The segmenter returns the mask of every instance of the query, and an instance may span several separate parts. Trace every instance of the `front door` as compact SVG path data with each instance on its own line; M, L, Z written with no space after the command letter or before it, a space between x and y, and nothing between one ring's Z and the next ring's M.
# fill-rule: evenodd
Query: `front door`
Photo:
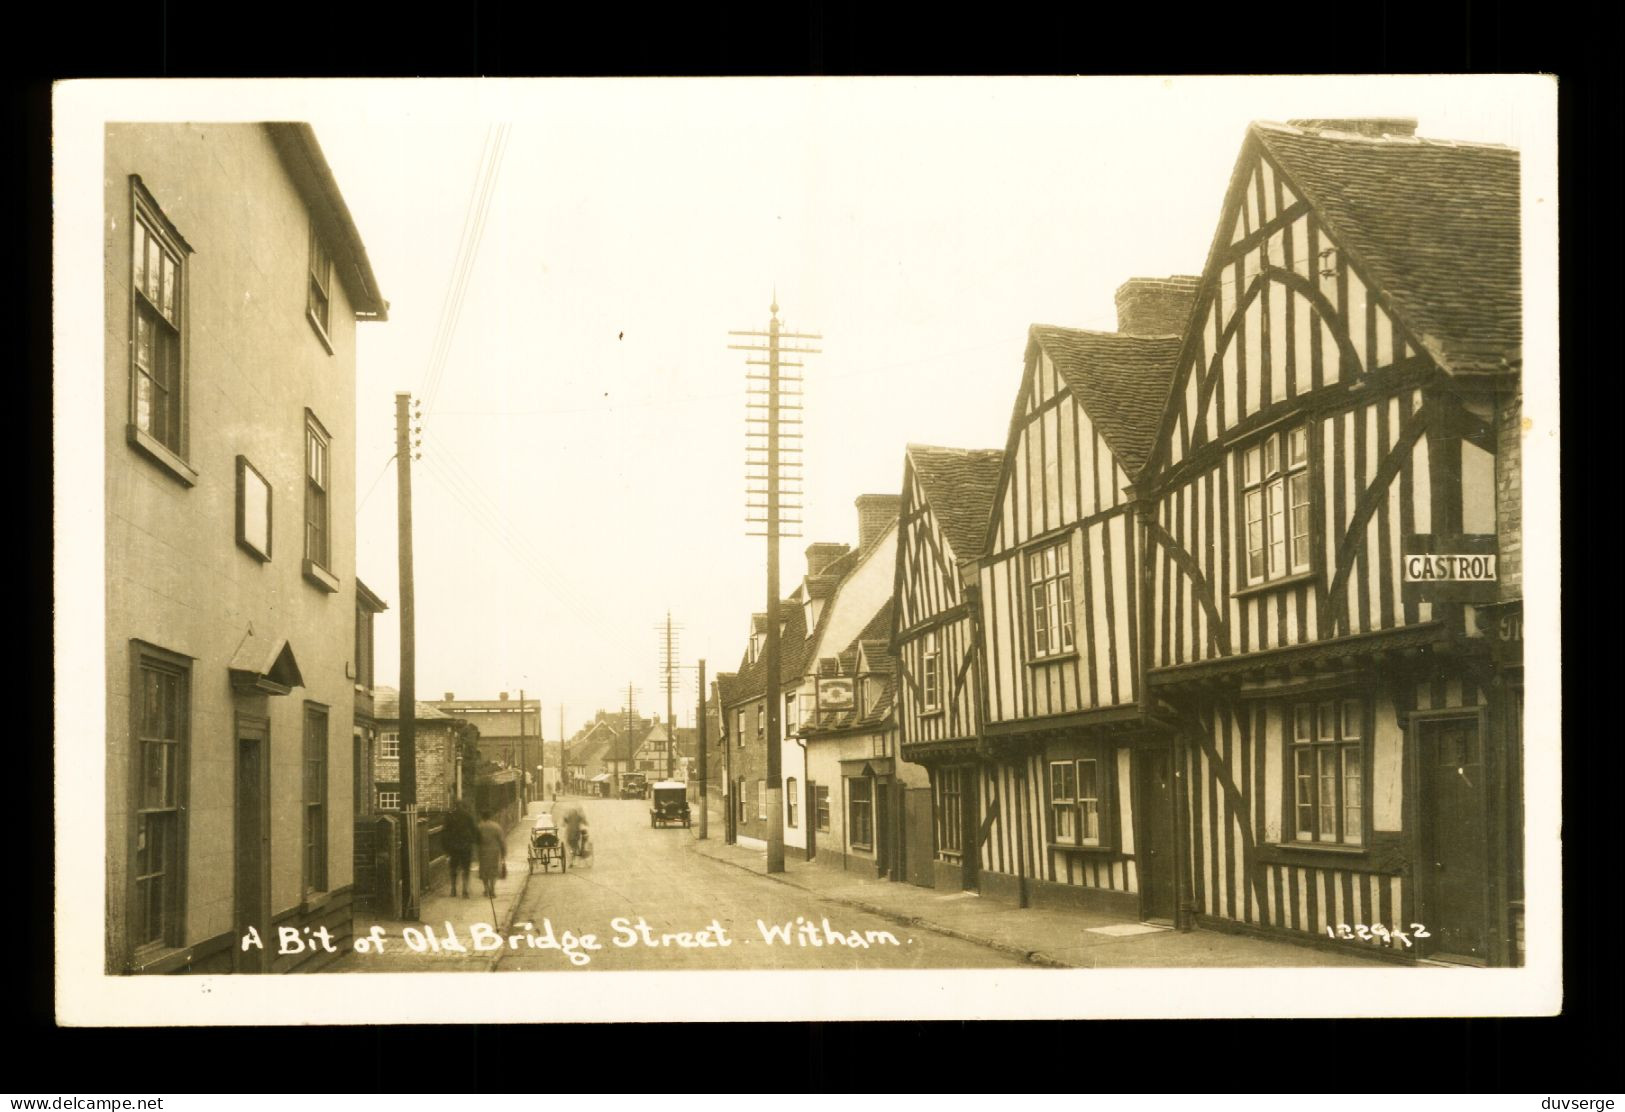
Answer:
M1135 801L1139 812L1139 844L1138 867L1141 896L1141 918L1173 920L1175 911L1174 857L1172 819L1172 783L1170 753L1167 747L1137 750L1136 789Z
M885 879L889 876L892 860L892 834L890 818L890 805L891 788L888 782L874 781L871 788L875 811L873 837L876 850L876 864L877 876Z
M263 973L265 948L272 944L268 906L268 810L266 766L268 743L268 722L259 718L241 717L238 721L236 748L236 809L234 839L235 883L234 897L236 928L237 968L240 973ZM262 946L243 948L241 941L252 928L258 933Z
M978 769L972 765L960 769L962 835L961 840L961 887L967 891L979 891L979 869L982 825L980 819L981 812Z
M1417 719L1421 779L1419 803L1421 840L1419 919L1431 937L1429 953L1483 963L1489 959L1487 841L1485 827L1486 780L1479 717L1467 716Z
M804 809L807 849L807 858L811 860L816 858L818 821L817 804L817 784L809 779L805 781L805 796Z

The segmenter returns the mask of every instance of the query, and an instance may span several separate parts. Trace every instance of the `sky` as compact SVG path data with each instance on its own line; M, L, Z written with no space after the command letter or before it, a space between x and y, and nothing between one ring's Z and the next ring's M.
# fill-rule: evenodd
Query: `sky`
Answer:
M421 460L413 461L418 697L494 698L500 690L541 699L547 738L624 703L629 682L640 710L666 712L659 664L667 612L678 630L678 721L693 722L698 659L711 675L738 667L751 613L766 608L764 540L745 535L745 353L728 349L730 329L765 329L775 295L787 328L822 335L805 373L805 536L783 543L781 595L797 585L811 541L856 542L855 496L899 491L906 443L1002 448L1031 323L1114 329L1113 291L1127 277L1200 273L1230 172L1249 120L1361 115L1416 116L1423 137L1524 145L1551 121L1531 112L1515 78L1145 79L900 79L258 83L242 112L311 121L359 229L391 313L388 322L358 324L358 576L390 604L376 628L378 682L399 682L394 394L408 390L423 404Z

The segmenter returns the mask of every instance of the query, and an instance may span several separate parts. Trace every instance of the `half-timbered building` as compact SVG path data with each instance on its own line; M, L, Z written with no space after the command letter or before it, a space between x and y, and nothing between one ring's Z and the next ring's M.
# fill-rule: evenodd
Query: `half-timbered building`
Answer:
M979 574L987 690L975 838L981 891L1031 902L1081 906L1144 918L1172 917L1175 891L1170 761L1164 733L1142 713L1138 627L1144 612L1138 587L1137 501L1131 483L1148 457L1165 404L1196 279L1131 280L1118 291L1119 333L1032 326Z
M977 595L977 562L985 547L988 521L1004 458L1003 450L970 450L910 444L906 450L896 556L892 638L898 663L897 715L902 758L929 770L932 823L930 880L935 888L977 888L978 789L984 689L978 644L980 616ZM915 838L915 853L919 856L923 839Z
M1382 951L1502 965L1518 961L1521 880L1517 863L1521 692L1507 623L1517 623L1517 581L1497 575L1497 548L1516 534L1516 421L1520 353L1518 153L1506 148L1418 139L1411 120L1315 121L1250 126L1229 185L1148 471L1140 486L1146 603L1141 612L1148 710L1174 730L1182 856L1179 896L1198 924L1284 932ZM1067 663L1045 678L994 639L997 714L1090 705L1104 688ZM1018 464L998 528L1005 548L1055 527L1039 510L1055 478ZM991 596L1015 603L1022 580L991 566L985 576Z

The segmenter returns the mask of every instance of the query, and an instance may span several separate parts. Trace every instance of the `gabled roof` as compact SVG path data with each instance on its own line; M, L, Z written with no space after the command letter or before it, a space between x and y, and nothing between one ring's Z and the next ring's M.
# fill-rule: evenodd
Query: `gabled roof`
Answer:
M820 733L872 728L884 725L891 713L895 699L896 681L895 660L888 651L888 642L883 635L891 628L894 600L888 599L870 622L837 657L839 675L858 676L860 665L867 664L867 673L878 681L878 693L860 715L857 705L850 709L821 715L817 726L807 726L804 731L813 737Z
M1080 404L1126 474L1134 478L1149 457L1169 396L1182 340L1182 336L1148 337L1034 324L1029 333L1029 364L1035 349L1048 354L1063 382Z
M1520 155L1515 149L1493 145L1434 141L1411 136L1378 138L1257 121L1248 129L1309 203L1331 233L1439 365L1451 371L1500 369L1521 362Z
M905 449L923 493L944 536L958 560L968 560L984 555L986 538L1004 456L1002 449L973 450L911 444Z
M374 709L374 718L378 720L400 720L400 694L397 688L386 686L379 686L375 688ZM458 721L453 716L443 713L433 705L417 700L414 721L434 720L447 721Z

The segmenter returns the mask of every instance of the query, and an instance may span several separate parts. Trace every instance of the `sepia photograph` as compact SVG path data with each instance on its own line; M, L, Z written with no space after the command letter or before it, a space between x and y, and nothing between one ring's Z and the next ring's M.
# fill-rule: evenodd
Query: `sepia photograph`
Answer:
M57 1016L64 1026L576 1020L1545 1015L1561 1008L1556 82L1514 76L87 81L58 84L54 99L57 674L57 876Z

